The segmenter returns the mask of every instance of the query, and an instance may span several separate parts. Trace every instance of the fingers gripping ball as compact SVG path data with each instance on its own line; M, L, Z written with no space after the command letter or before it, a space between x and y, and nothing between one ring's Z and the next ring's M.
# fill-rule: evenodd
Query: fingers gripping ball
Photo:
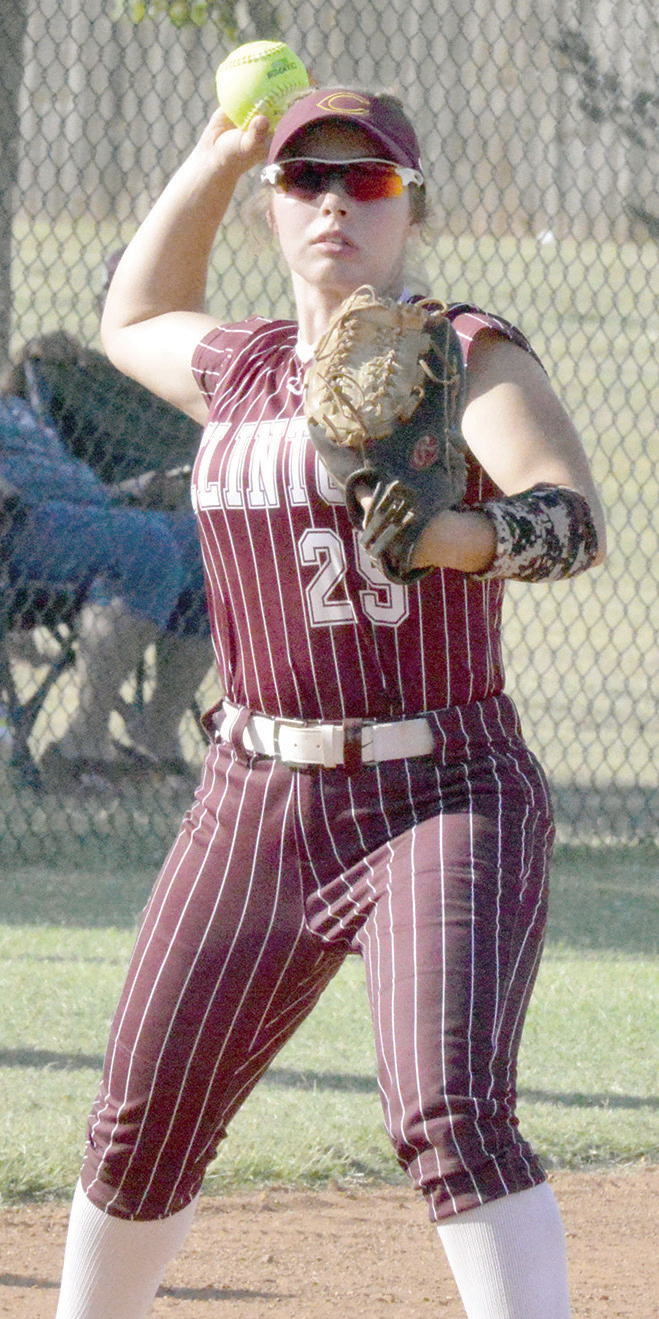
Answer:
M424 299L408 305L376 296L372 287L359 288L339 307L319 343L305 380L304 408L311 438L335 481L345 491L347 510L365 552L392 581L410 583L428 571L411 566L416 543L430 520L442 510L460 506L466 490L466 448L461 429L465 392L464 364L458 339L442 305ZM359 498L370 491L371 499L365 514Z
M300 92L309 87L309 76L301 60L285 43L274 41L256 41L239 46L219 66L216 76L217 95L220 106L235 125L245 129L256 114L265 115L273 129L293 100Z

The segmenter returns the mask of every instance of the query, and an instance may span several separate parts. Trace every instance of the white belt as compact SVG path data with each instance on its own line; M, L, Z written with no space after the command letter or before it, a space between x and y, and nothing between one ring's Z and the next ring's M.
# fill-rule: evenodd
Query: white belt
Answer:
M344 724L322 723L307 723L252 714L245 723L239 736L240 742L247 753L277 759L292 766L318 765L328 769L346 765L356 757L364 764L430 755L433 751L434 741L430 724L425 716L385 723L348 721ZM215 718L216 733L222 741L231 742L233 731L241 714L241 709L223 701L222 709Z

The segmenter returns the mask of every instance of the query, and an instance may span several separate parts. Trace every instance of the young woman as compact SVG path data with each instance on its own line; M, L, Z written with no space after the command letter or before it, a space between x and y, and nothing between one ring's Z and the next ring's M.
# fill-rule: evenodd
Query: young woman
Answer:
M193 478L216 657L227 700L207 717L211 740L202 781L149 901L114 1022L71 1217L58 1319L135 1319L146 1314L168 1262L188 1232L204 1171L235 1112L351 951L365 958L385 1122L398 1158L425 1196L471 1319L565 1319L569 1312L561 1219L538 1158L520 1134L515 1113L516 1056L542 946L552 825L546 778L523 741L515 708L503 689L499 628L503 578L566 576L603 559L603 516L579 439L523 335L504 321L464 305L450 309L467 364L468 396L463 428L470 455L465 507L437 515L418 545L415 563L435 569L408 587L390 581L360 554L341 495L309 442L301 405L305 369L334 309L361 284L393 297L404 295L405 248L425 214L425 187L414 128L393 98L325 87L295 102L270 138L264 118L240 132L218 111L134 238L114 277L103 321L104 344L117 365L206 424ZM298 319L221 325L204 311L206 272L213 241L238 178L268 156L269 220L290 270Z

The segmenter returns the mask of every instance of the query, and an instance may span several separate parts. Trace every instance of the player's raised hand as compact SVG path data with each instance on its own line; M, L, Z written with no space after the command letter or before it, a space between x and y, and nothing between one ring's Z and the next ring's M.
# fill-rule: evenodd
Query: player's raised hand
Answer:
M220 107L214 112L202 133L194 153L206 160L219 170L228 168L237 174L242 174L266 158L272 131L266 116L256 115L244 129L237 127Z

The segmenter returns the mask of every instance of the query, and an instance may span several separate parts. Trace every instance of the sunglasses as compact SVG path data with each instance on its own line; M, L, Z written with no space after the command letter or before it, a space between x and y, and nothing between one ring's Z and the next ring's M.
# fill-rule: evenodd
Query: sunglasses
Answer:
M311 158L289 158L266 166L261 173L261 181L272 185L287 193L294 193L303 198L310 199L328 191L333 180L337 179L348 196L359 201L366 202L402 196L405 187L414 184L421 186L424 182L423 175L415 169L403 167L393 162L371 158L341 161L330 161Z

